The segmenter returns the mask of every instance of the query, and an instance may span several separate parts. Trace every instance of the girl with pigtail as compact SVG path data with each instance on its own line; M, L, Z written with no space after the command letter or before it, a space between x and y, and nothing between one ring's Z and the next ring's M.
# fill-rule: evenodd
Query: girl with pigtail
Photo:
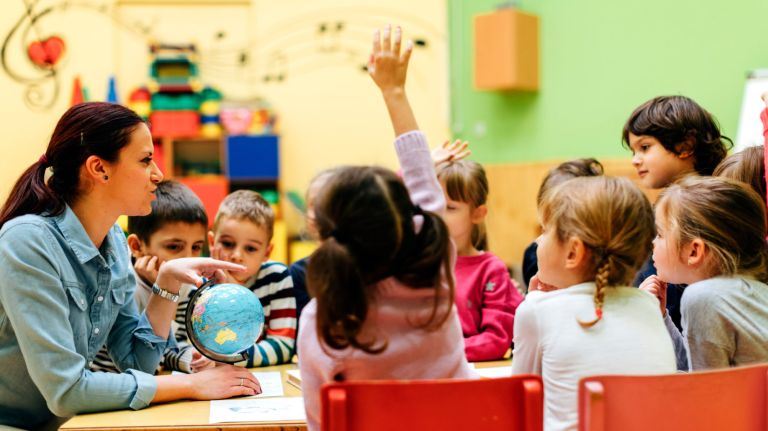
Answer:
M538 275L532 278L530 292L516 311L514 330L513 374L533 373L542 375L545 387L545 430L577 429L577 395L579 378L598 374L660 374L676 372L676 364L672 344L658 310L659 302L650 294L629 286L639 266L647 257L654 234L653 212L650 203L640 190L627 178L600 177L576 177L546 192L538 209L543 233L537 240Z
M396 134L395 147L402 169L402 180L391 170L374 167L338 167L317 196L314 206L314 223L322 243L309 260L308 289L313 298L304 309L300 323L298 345L303 394L309 430L319 430L321 418L320 389L324 383L344 380L474 378L464 354L462 332L454 304L454 283L452 272L456 252L441 216L445 208L445 201L425 137L419 130L405 94L405 80L412 42L400 54L401 32L386 27L382 35L376 32L368 70L384 97Z

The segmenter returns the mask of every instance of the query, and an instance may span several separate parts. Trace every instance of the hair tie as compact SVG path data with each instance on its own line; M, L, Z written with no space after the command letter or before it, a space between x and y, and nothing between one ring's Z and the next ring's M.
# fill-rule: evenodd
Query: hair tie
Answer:
M47 167L48 167L48 159L46 154L44 152L39 159L38 161L42 166Z

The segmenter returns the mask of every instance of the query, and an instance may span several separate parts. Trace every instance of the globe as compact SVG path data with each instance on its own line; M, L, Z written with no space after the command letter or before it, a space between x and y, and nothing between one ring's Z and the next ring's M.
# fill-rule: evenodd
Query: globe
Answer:
M189 301L186 317L186 326L188 335L195 348L208 358L216 361L233 363L247 359L246 350L256 342L262 331L264 323L264 310L257 296L247 288L236 284L217 284L207 283L194 292Z

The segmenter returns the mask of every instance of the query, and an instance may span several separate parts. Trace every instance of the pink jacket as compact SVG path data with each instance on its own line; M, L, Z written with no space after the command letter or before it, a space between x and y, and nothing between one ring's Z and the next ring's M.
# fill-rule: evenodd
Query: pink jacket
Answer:
M456 309L447 297L447 283L443 282L438 288L446 292L442 306L452 308L448 320L438 329L430 331L416 327L413 323L430 316L435 292L431 289L412 289L391 277L378 283L376 287L378 295L372 305L360 336L363 340L369 336L388 342L386 350L379 354L368 354L356 349L333 350L320 342L316 328L317 301L312 299L301 314L299 336L299 367L301 372L302 388L309 430L319 430L321 415L320 389L323 384L334 381L334 377L345 380L472 378L477 377L464 356L464 342ZM414 204L420 205L424 210L442 213L445 206L444 196L436 177L425 137L420 131L414 131L399 136L394 143L403 171L404 180ZM422 223L421 216L415 216L418 231Z
M523 299L515 284L510 278L505 265L499 258L489 252L474 256L458 256L455 269L456 279L456 302L465 340L465 351L469 361L500 360L511 346L513 337L513 326L515 311Z

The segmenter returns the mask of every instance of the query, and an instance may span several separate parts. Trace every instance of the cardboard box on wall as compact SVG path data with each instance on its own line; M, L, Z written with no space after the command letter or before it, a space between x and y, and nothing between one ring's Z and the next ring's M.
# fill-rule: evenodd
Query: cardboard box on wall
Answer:
M496 11L488 14L478 15L474 17L475 54L474 71L475 87L484 90L517 90L530 91L539 89L539 20L537 16L510 8Z

